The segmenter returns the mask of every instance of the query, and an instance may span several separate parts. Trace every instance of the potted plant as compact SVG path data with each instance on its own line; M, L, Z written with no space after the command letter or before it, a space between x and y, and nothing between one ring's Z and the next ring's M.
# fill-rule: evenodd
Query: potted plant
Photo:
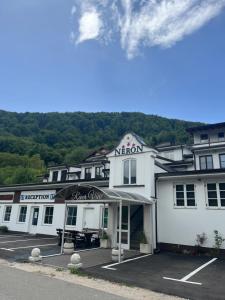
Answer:
M110 242L108 234L104 231L103 232L100 238L100 247L103 248L109 248L110 246Z
M142 253L146 254L151 253L151 246L148 242L144 232L142 232L140 236L140 253Z

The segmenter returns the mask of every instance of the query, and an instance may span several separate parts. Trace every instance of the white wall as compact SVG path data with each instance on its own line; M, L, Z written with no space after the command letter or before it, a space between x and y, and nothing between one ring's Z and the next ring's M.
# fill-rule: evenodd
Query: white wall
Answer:
M21 204L13 203L0 203L0 225L7 226L9 230L16 231L25 232L29 232L30 225L32 217L32 213L31 208L34 206L39 208L39 215L37 229L36 233L50 235L56 235L56 228L63 228L63 224L65 211L65 204L53 204L55 203L43 204L39 203L31 204L32 203L27 204L19 203ZM77 204L77 221L76 226L66 226L66 229L71 229L82 230L84 221L84 208L93 208L93 218L94 228L99 229L101 226L101 205L89 205ZM54 206L53 224L44 224L45 206ZM27 212L26 219L25 223L21 223L18 221L19 219L20 206L27 206ZM11 205L12 205L11 217L9 222L4 222L4 217L5 207Z
M212 247L214 243L214 236L213 231L218 230L225 238L225 209L219 209L207 208L206 205L205 181L191 180L185 180L176 180L172 181L164 180L158 183L158 241L162 243L168 243L194 246L196 243L196 235L205 232L208 238L207 242L204 246L208 247ZM173 185L177 183L194 183L196 186L195 195L197 204L197 208L174 208L174 189ZM225 242L222 247L225 249ZM224 181L222 178L220 182Z

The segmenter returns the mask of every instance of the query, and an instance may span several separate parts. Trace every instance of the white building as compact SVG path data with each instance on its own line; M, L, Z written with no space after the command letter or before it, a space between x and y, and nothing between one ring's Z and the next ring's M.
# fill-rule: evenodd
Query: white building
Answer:
M153 252L156 247L167 249L195 246L197 234L205 233L207 236L206 247L214 247L214 230L218 230L221 235L225 236L225 135L225 123L220 123L192 128L188 130L193 136L194 141L193 145L177 145L173 146L166 144L154 148L145 144L143 140L134 133L129 133L124 136L117 147L109 153L104 149L95 152L79 165L73 166L61 166L50 168L49 173L42 184L17 185L4 187L0 187L0 225L7 225L10 230L56 235L56 228L63 228L66 201L68 210L66 222L66 228L76 229L105 227L109 235L112 247L116 246L121 238L123 248L130 249L138 247L140 233L144 232ZM119 225L120 207L121 209L121 229ZM103 217L103 211L108 212Z

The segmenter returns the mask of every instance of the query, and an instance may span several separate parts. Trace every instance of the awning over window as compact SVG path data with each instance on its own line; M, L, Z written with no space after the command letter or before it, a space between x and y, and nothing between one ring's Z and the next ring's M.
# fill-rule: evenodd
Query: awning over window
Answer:
M125 192L114 189L105 188L101 188L94 186L82 184L78 185L71 185L61 190L56 194L56 198L65 200L68 203L113 203L122 201L125 202L129 202L137 204L152 204L152 200L148 199L141 195L136 193Z

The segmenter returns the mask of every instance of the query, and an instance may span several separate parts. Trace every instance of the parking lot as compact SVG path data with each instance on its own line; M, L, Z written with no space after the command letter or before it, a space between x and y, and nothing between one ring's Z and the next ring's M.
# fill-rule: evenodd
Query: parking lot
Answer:
M191 256L169 253L160 253L162 254L144 256L128 260L120 264L111 264L89 268L85 271L90 275L116 282L123 283L127 285L136 286L152 290L158 292L181 297L188 299L197 299L195 300L206 299L214 300L221 299L225 300L225 260L209 257Z
M8 233L0 236L0 258L7 259L11 261L19 261L27 260L30 254L32 249L36 247L40 248L42 255L49 255L61 252L60 251L60 248L57 243L57 237L49 236L36 235L32 235L24 233Z
M136 251L126 251L126 255L125 260L121 263L112 263L111 258L111 249L106 249L94 248L92 249L75 249L80 254L84 272L91 276L105 279L111 281L148 289L158 292L195 300L207 299L214 300L225 299L225 259L212 257L200 256L191 256L166 252L155 255L141 255ZM65 255L55 255L60 253L60 248L57 242L57 237L25 234L19 233L13 234L9 233L4 235L0 235L0 258L6 259L10 261L27 261L32 249L36 247L41 248L41 255L44 256L41 264L54 266L56 268L60 267L66 268L71 256Z

